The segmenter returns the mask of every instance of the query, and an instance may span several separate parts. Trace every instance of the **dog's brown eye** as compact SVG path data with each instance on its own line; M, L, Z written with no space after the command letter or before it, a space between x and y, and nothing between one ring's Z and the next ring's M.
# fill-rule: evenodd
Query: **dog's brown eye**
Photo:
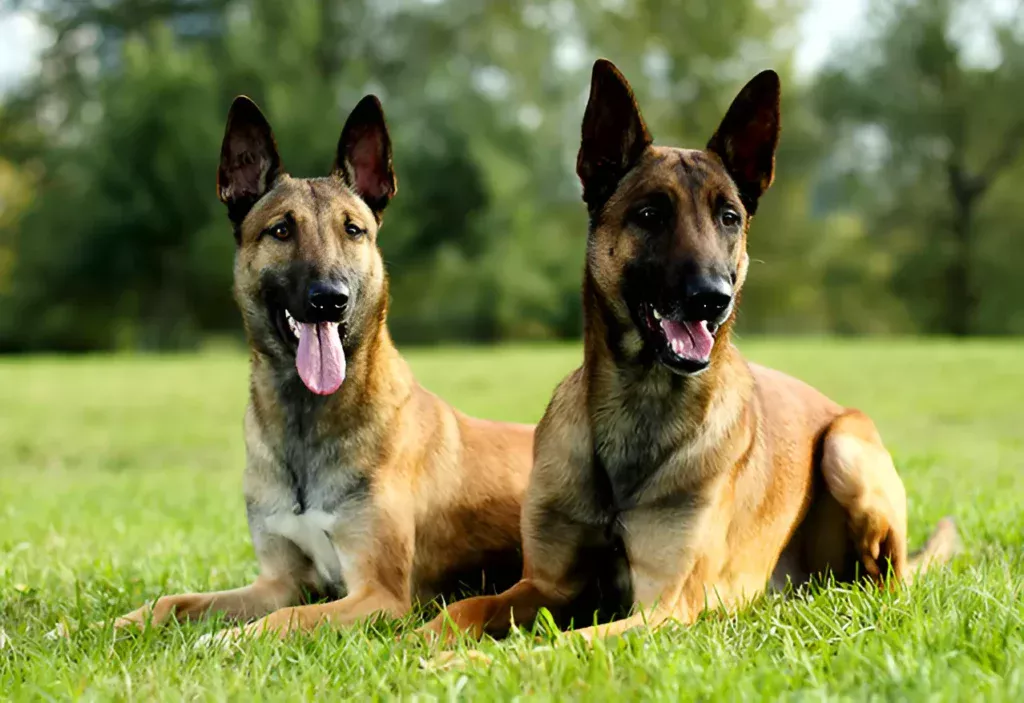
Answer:
M660 224L662 217L661 212L658 208L651 206L646 206L637 211L636 216L639 223L640 224L645 227L653 227Z
M265 233L279 240L285 240L289 238L290 234L290 229L287 223L283 221L276 224L265 230Z
M356 238L366 233L367 231L350 222L346 224L345 228L345 232L351 237Z
M738 226L741 222L741 218L739 214L733 210L727 209L721 213L721 220L723 225L730 228Z

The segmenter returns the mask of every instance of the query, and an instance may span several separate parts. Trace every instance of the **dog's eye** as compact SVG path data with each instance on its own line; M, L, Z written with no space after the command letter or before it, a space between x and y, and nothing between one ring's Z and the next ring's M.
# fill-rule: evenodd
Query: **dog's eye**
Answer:
M290 229L288 224L286 221L282 221L268 228L264 232L264 234L268 234L276 239L283 241L288 239L290 236Z
M659 208L652 206L645 206L636 212L636 217L637 221L642 227L650 229L656 227L662 223L663 217L663 213Z
M350 237L357 238L361 236L366 233L366 230L361 228L357 225L350 222L345 225L345 231Z
M739 226L742 220L741 216L736 211L727 208L720 214L722 225L728 228L733 228Z

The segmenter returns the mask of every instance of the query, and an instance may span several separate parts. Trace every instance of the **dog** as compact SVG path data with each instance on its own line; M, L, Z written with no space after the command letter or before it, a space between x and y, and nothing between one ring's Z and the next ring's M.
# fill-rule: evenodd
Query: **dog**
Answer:
M533 427L471 419L420 387L392 341L387 328L388 285L377 237L382 215L397 188L390 138L380 103L372 94L357 104L343 127L331 176L293 179L283 169L270 126L256 105L243 95L230 108L217 177L218 196L227 208L235 236L234 290L250 348L250 395L244 421L246 456L244 491L249 529L261 572L253 584L229 591L166 596L115 621L118 628L221 615L229 621L256 621L218 634L225 641L243 634L303 632L323 624L339 628L378 614L401 617L417 602L465 590L492 594L516 582L521 572L520 512L532 462Z
M672 621L689 624L706 608L733 612L773 585L799 585L828 572L841 582L864 578L892 586L951 556L957 541L952 521L943 521L922 552L908 557L905 489L872 421L863 413L842 407L797 379L747 362L729 340L739 296L748 272L747 233L760 199L772 183L780 128L780 80L772 70L759 74L742 89L704 150L655 147L627 81L610 61L596 61L576 166L589 216L583 296L585 326L583 364L560 383L536 431L533 468L522 514L524 569L521 581L505 593L458 601L420 630L431 637L502 635L514 624L529 626L541 608L547 608L559 624L592 625L574 632L587 640Z

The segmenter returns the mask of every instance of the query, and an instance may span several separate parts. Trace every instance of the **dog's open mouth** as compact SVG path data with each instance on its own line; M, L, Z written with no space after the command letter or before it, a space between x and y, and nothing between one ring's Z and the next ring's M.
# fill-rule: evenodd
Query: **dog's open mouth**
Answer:
M329 395L337 391L344 381L346 368L345 352L342 344L343 326L338 322L299 322L287 308L281 307L277 315L277 325L279 333L286 343L294 347L296 358L296 368L302 381L311 392L320 395Z
M715 335L721 325L717 321L701 320L681 320L663 313L650 304L644 303L642 307L641 315L645 322L659 354L664 362L673 369L686 373L696 373L708 367L715 340Z

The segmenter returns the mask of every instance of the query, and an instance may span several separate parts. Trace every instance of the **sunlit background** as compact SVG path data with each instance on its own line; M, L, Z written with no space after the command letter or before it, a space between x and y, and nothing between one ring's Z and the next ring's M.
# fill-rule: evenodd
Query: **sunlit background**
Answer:
M776 182L755 221L750 243L754 263L742 306L741 329L746 333L1006 335L1024 333L1024 10L1018 0L349 0L105 0L0 0L0 351L190 348L241 334L230 290L233 237L213 184L227 107L239 92L256 98L274 125L286 169L296 175L326 174L344 117L365 92L380 95L391 127L400 187L379 237L392 280L391 331L403 344L575 338L581 329L579 291L586 224L573 166L593 58L612 58L631 81L657 142L697 147L705 143L734 94L754 72L773 66L784 80L783 134Z

